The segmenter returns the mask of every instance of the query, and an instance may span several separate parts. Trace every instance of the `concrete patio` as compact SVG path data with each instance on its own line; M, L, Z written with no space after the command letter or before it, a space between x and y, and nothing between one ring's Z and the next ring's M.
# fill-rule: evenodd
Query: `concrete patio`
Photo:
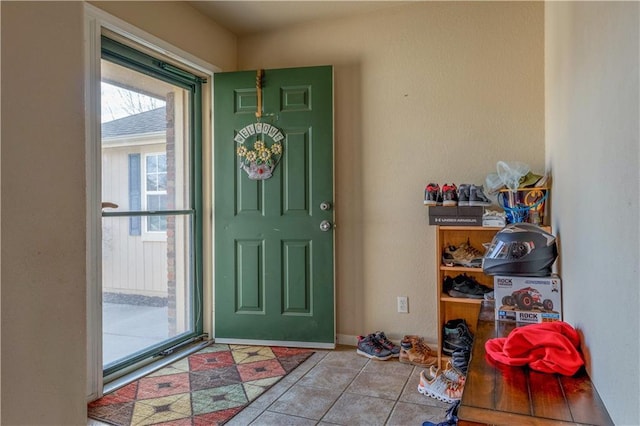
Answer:
M103 365L107 365L147 347L161 342L169 337L168 314L168 307L155 307L126 304L103 303Z

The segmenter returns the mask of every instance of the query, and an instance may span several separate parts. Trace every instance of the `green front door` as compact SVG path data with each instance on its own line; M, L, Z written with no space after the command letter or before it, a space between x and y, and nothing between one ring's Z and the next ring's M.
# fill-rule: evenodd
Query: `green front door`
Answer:
M333 347L335 341L334 316L333 159L333 101L332 66L270 70L263 71L261 94L256 88L256 71L217 73L214 78L215 280L215 338L217 342L260 343L297 346ZM244 160L255 177L262 177L270 172L249 164L250 156L238 156L238 146L257 153L264 152L253 148L257 139L273 152L272 160L279 160L269 179L252 179L239 163ZM262 100L262 117L256 118L259 94ZM282 148L281 157L273 146L279 144Z

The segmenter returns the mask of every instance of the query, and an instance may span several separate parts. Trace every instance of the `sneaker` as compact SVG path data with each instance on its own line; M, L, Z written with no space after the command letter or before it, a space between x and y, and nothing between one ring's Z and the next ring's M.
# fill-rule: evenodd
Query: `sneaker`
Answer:
M399 362L424 367L428 367L438 364L437 354L426 344L425 344L423 339L416 336L405 336L400 345Z
M463 373L452 365L451 361L448 361L446 369L442 371L442 373L446 379L451 381L460 385L464 385L466 381L466 373ZM430 367L433 368L435 367Z
M445 183L442 188L442 196L443 200L442 205L445 206L457 206L458 202L457 189L456 185L454 184L449 185Z
M439 185L433 183L429 183L425 189L424 201L424 205L431 206L442 205L442 194Z
M444 248L442 257L442 261L445 266L458 266L480 268L482 267L482 262L484 255L484 253L470 245L469 240L467 242L463 243L456 247L456 246L451 245Z
M442 350L443 354L450 356L457 350L462 349L470 351L473 343L473 335L470 331L464 319L455 319L447 322L443 327Z
M456 370L466 375L471 354L470 350L463 349L459 349L452 352L451 359L452 367Z
M443 282L442 288L442 292L443 294L447 294L452 290L455 283L456 283L453 278L449 276L445 276Z
M486 197L483 191L483 186L481 185L478 186L471 184L469 188L469 192L468 203L469 206L488 206L492 204L490 200Z
M506 224L506 214L503 212L501 212L485 209L482 219L484 221L482 222L483 226L492 227L504 227Z
M391 352L380 345L377 340L374 334L370 334L366 336L358 336L357 354L376 360L381 360L381 361L389 359L393 356Z
M436 370L436 374L434 376L430 370L429 372L423 370L420 374L420 379L418 387L418 391L422 394L447 403L453 403L461 399L464 386L455 383L447 379L441 372Z
M378 330L374 335L379 345L391 352L393 357L399 357L400 347L396 345L387 338L384 332Z
M434 366L429 367L429 376L434 377L439 374L443 375L445 379L455 384L462 385L466 382L466 376L460 372L455 369L449 361L445 370L441 370Z
M465 274L462 274L453 279L449 284L452 287L446 292L452 297L480 299L484 299L486 294L493 291L492 289L484 285L479 283L472 277Z
M458 188L458 205L461 206L469 206L470 186L469 184L461 184Z

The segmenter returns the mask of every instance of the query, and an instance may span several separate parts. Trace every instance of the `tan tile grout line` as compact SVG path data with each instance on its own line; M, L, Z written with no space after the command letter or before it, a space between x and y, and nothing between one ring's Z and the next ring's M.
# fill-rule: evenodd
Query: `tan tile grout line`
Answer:
M323 415L318 422L322 422L327 413L331 410L336 403L344 394L349 393L356 395L363 395L357 393L349 392L348 389L351 384L361 375L369 364L373 362L381 362L370 359L367 359L367 362L360 368L358 373L354 377L345 387L343 391L341 391L340 396L327 409ZM373 396L373 398L384 399L388 400L393 401L393 405L385 420L384 425L388 424L391 416L409 382L414 374L417 367L413 366L413 368L411 372L408 376L398 395L395 399L390 399ZM322 361L319 361L314 367L318 365ZM324 422L329 423L328 420Z
M327 414L335 405L340 398L346 393L349 387L362 373L371 360L372 359L368 359L363 366L359 369L358 374L356 374L352 380L347 384L338 397L327 409L322 416L318 422L318 423L323 421L323 419ZM327 421L327 423L331 423L329 422Z
M298 378L291 384L276 398L263 409L261 411L251 422L252 423L259 417L266 412L281 414L283 414L276 411L269 411L269 408L274 404L288 391L294 386L312 370L316 367L325 359L329 352L324 352L324 355L312 366L302 375ZM315 419L310 419L306 417L291 415L293 414L286 414L286 415L295 417L303 419L315 421ZM316 424L320 422L317 420ZM300 368L304 363L299 366ZM315 353L321 353L320 351Z
M333 403L326 409L322 415L319 420L311 419L306 417L291 415L293 414L286 414L291 416L314 421L318 424L324 421L325 423L334 424L322 419L326 416L326 415L333 407L340 398L347 392L347 388L357 379L369 363L372 360L367 360L367 361L358 371L358 372L350 382L345 386L344 390L340 391L339 395ZM276 411L269 411L269 408L283 395L305 377L309 373L323 361L330 352L326 352L323 357L319 360L306 372L288 387L286 389L282 394L267 406L256 418L257 418L265 412L268 411L274 413L279 413Z

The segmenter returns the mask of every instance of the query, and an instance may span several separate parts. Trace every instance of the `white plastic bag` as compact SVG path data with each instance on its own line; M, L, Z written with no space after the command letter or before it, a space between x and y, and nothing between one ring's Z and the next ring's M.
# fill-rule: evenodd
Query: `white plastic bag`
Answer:
M504 184L499 176L495 173L491 173L486 176L485 183L485 188L488 195L494 195L498 193L503 187L504 189Z
M512 162L498 161L496 166L497 170L497 174L503 184L510 190L514 192L517 191L520 185L520 179L529 173L530 169L529 165L521 162Z

